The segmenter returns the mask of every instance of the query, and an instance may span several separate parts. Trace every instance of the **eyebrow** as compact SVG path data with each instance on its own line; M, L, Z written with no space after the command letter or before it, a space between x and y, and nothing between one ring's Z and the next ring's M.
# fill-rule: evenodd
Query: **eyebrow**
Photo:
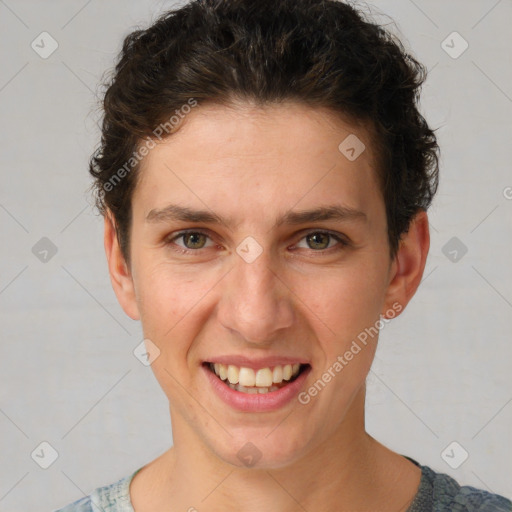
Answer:
M326 205L314 209L298 211L289 211L276 220L274 227L280 226L284 224L295 225L313 222L334 220L341 221L367 221L367 215L363 212L348 206L334 205ZM173 204L170 204L163 208L159 209L152 209L146 217L146 223L175 222L179 221L212 224L221 224L229 226L230 222L213 212L208 210L197 210Z

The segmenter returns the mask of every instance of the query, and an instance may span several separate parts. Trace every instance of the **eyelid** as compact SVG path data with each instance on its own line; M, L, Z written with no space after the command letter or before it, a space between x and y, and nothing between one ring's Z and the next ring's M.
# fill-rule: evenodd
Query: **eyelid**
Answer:
M165 238L165 244L168 245L172 243L176 240L181 238L188 234L200 234L206 236L209 240L213 242L212 236L210 234L208 230L191 228L183 230L176 232ZM179 252L186 253L198 252L202 249L208 248L209 247L204 247L200 249L189 249L185 247L178 246Z
M335 239L339 243L334 246L327 249L319 250L310 249L311 251L319 253L330 251L328 250L333 249L338 245L344 247L350 245L349 239L341 233L332 231L331 230L318 228L319 229L307 229L299 233L300 235L299 242L311 234L325 234Z

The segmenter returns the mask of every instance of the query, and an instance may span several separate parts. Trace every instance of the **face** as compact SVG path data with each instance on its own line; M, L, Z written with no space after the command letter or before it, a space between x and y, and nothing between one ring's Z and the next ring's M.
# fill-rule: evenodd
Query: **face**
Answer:
M338 433L353 412L354 398L360 395L375 352L380 315L398 314L407 301L397 261L390 261L384 201L376 177L374 157L366 131L328 112L291 104L260 109L249 107L200 106L190 113L181 128L147 154L132 201L131 264L122 283L113 285L121 303L130 317L140 320L154 356L153 371L169 400L175 445L182 439L193 439L217 458L240 466L244 454L253 458L257 467L283 467L313 451ZM357 158L337 148L349 136L355 136L367 146Z

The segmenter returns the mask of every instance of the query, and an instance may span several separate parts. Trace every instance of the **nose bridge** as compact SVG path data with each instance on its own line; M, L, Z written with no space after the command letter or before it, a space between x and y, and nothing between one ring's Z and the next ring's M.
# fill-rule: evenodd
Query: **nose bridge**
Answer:
M263 344L270 342L275 336L276 332L290 326L293 320L293 312L288 289L279 278L277 274L278 270L273 268L270 253L262 250L255 259L246 258L242 252L240 258L237 254L234 262L235 268L229 274L229 280L226 284L221 303L220 312L220 320L224 327L237 332L239 336L247 342Z

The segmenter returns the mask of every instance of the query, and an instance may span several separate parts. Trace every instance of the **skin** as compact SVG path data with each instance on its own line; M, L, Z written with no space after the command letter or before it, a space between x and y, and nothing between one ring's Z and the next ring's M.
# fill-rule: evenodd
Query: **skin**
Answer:
M350 346L354 339L383 316L394 316L397 306L403 310L420 284L429 247L428 218L423 210L415 216L394 260L390 258L384 202L376 179L375 160L367 130L328 111L290 103L272 107L201 105L192 110L177 132L151 150L145 159L132 200L133 218L130 247L131 263L127 265L119 248L111 215L105 217L105 246L113 288L126 314L141 321L145 336L161 351L151 367L170 404L174 446L146 466L132 480L130 493L135 512L150 510L248 511L275 511L406 510L417 490L422 472L411 462L383 446L364 431L365 381L376 351L377 335L305 406L295 400L274 412L241 413L222 402L207 383L201 364L220 355L241 355L252 358L274 355L292 355L308 360L312 368L302 389L307 390ZM320 221L275 226L276 218L290 211L300 211L333 204L344 205L365 213L366 218ZM148 213L172 203L213 212L227 220L222 224L175 221L147 222ZM337 147L350 134L355 134L367 148L354 162L347 159ZM236 247L249 235L263 248L260 256L249 264L237 254ZM262 456L254 466L245 468L236 454L248 441L257 447ZM208 235L188 242L182 237L171 240L180 230L193 228ZM311 240L307 235L326 229L345 238L347 246L330 237ZM188 246L188 254L178 252Z

